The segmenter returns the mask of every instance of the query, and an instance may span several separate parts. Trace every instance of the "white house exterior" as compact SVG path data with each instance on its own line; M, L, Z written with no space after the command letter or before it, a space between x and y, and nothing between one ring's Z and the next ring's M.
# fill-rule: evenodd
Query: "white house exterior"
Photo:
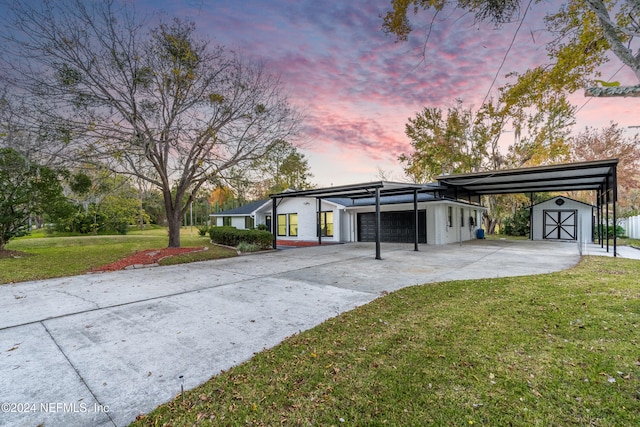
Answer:
M532 206L530 219L532 229L531 240L553 240L586 242L587 243L593 242L593 228L594 206L565 197L559 196Z
M287 241L298 242L318 242L318 210L320 214L321 242L342 243L364 241L375 241L375 202L374 198L354 199L337 197L321 199L320 211L318 208L318 200L314 197L293 197L277 199L276 239L284 245ZM438 245L475 239L477 230L482 222L482 214L486 209L480 206L458 201L439 199L430 194L418 194L418 229L419 243ZM415 229L413 194L382 197L380 202L381 220L381 241L414 243ZM271 230L272 222L272 200L263 200L247 206L224 212L213 214L216 225L230 225L240 229L253 227L265 223Z

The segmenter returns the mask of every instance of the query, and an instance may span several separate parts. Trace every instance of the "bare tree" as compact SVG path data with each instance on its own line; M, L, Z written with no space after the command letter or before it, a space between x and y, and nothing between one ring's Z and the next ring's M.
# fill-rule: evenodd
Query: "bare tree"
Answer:
M296 133L301 117L288 102L280 81L260 65L246 63L238 55L199 39L193 23L176 19L153 26L137 18L131 3L46 0L35 5L28 2L14 2L10 6L3 37L2 71L14 89L31 101L32 114L51 139L63 144L65 156L85 161L93 159L108 163L113 170L132 175L156 186L162 191L169 228L169 247L179 247L181 219L198 191L207 182L222 182L228 170L245 167L269 152L275 141L292 138Z

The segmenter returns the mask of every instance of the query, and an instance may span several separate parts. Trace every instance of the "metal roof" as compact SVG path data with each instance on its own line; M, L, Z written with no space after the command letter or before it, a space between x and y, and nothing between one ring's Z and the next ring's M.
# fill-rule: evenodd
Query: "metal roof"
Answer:
M436 184L417 184L383 181L374 182L305 190L297 191L288 191L270 195L272 198L295 197L341 198L357 199L374 197L377 189L380 191L380 196L387 196L407 194L412 194L416 190L418 193L443 191L444 189Z
M616 167L619 159L606 160L546 166L455 175L448 176L443 175L436 178L441 185L452 188L456 192L465 192L477 195L542 192L592 190L602 190L614 188L616 179Z

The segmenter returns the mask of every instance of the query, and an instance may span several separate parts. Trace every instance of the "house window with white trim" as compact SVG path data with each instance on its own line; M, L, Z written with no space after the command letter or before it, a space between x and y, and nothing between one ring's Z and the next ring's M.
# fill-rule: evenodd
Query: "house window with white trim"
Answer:
M255 228L255 222L254 218L250 216L246 216L245 219L245 229L249 229L250 230Z
M232 217L228 216L224 216L223 219L223 226L232 226Z
M453 209L450 205L448 208L448 214L447 225L448 227L452 227L453 225L452 221L453 217Z

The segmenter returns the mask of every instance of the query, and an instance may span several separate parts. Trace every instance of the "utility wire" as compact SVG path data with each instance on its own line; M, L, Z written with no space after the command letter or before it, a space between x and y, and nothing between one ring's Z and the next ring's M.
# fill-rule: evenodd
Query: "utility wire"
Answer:
M509 46L496 73L490 86L482 102L481 106L484 105L498 77L500 72L506 61L508 55L510 51L513 46L518 33L525 19L527 13L531 5L533 0L529 0L529 2L520 22L516 30Z
M592 97L588 97L588 98L575 112L576 114L584 107L594 98ZM610 80L614 78L624 67L624 64L620 66L620 68L608 79Z

